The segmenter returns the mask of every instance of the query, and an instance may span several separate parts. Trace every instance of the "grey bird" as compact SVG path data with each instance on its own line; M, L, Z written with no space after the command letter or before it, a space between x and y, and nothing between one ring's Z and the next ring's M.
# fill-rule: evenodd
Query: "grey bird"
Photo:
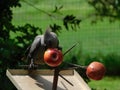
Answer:
M44 64L44 52L49 48L57 48L61 50L63 48L59 47L59 41L56 34L49 29L47 29L43 35L40 35L36 36L33 42L27 49L25 53L25 55L29 64L29 68L34 68L35 64L38 64L36 65L40 64Z

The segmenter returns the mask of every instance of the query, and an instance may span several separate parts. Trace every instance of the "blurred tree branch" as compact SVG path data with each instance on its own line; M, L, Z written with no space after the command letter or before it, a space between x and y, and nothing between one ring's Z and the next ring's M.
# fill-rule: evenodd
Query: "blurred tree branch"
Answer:
M101 19L105 17L108 17L110 21L111 22L115 20L119 20L120 18L120 0L88 0L88 2L95 10L95 12L93 13L96 17L100 17L97 19L100 19L101 17Z

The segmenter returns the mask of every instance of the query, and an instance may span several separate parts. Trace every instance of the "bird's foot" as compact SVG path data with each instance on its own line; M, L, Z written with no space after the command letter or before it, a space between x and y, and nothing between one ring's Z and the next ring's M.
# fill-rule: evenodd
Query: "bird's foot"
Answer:
M36 65L32 63L31 63L28 68L29 70L36 69L37 69L38 65Z

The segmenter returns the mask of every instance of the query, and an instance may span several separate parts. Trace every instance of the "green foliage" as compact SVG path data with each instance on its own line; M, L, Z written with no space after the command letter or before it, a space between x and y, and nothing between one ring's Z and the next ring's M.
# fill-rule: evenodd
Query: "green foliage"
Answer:
M10 30L13 30L14 28L14 27L11 22L12 18L12 13L11 8L14 7L20 6L19 1L20 0L0 0L0 12L1 10L0 17L0 58L1 56L0 61L0 89L3 90L7 88L5 87L10 85L9 83L5 84L7 79L6 76L6 74L5 73L7 68L13 66L11 67L15 67L17 62L14 58L19 57L19 52L15 52L15 50L19 51L19 47L18 49L17 46L16 46L14 41L9 38L10 36ZM13 87L10 88L6 90L9 90L13 88ZM12 50L15 49L14 51Z
M1 10L0 17L0 38L4 40L9 38L9 34L10 30L12 30L14 27L11 22L12 18L12 13L11 9L12 7L16 7L19 6L20 8L19 0L0 0L0 12Z
M88 0L88 3L93 6L96 11L94 15L97 17L101 18L105 17L109 17L110 21L114 21L112 20L117 19L115 20L120 19L120 0Z
M50 25L50 27L54 33L55 32L57 34L61 32L62 28L60 25L54 24L52 25Z
M69 30L69 25L70 25L72 29L76 30L76 26L78 26L78 28L81 21L80 19L76 19L76 17L72 15L66 15L63 20L63 23L66 29Z
M85 61L85 65L89 65L91 62L96 61L100 62L104 64L106 68L106 75L112 75L110 76L115 75L120 75L119 69L120 67L120 62L119 58L120 60L120 55L119 55L115 53L110 53L106 55L105 55L102 53L97 53L93 56L87 55Z
M110 75L120 75L119 68L120 70L120 62L119 58L120 60L120 55L119 55L115 53L111 53L107 55L102 59L104 59L104 63L107 69L107 74Z
M108 77L104 77L103 79L99 81L95 81L93 80L87 84L93 89L91 90L120 90L120 86L119 88L120 82L119 84L120 80L120 77L119 76L115 76L111 77L107 76Z
M31 44L33 40L36 35L41 34L42 34L42 30L38 27L33 26L29 24L25 24L24 26L19 26L16 28L15 29L14 35L16 33L20 34L14 37L16 38L14 39L17 44L18 45L22 46L24 48L30 44L30 42Z

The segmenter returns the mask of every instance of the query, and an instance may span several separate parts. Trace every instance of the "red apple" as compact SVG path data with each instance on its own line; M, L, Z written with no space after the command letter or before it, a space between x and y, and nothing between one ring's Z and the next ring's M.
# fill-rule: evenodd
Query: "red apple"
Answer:
M88 77L94 80L101 80L102 79L104 75L106 70L104 65L102 63L98 62L91 62L93 63L89 63L91 64L87 67L86 74Z
M62 63L63 59L63 55L61 51L55 48L54 49L50 48L52 49L47 49L44 54L44 60L46 64L52 67L56 67L60 65Z

